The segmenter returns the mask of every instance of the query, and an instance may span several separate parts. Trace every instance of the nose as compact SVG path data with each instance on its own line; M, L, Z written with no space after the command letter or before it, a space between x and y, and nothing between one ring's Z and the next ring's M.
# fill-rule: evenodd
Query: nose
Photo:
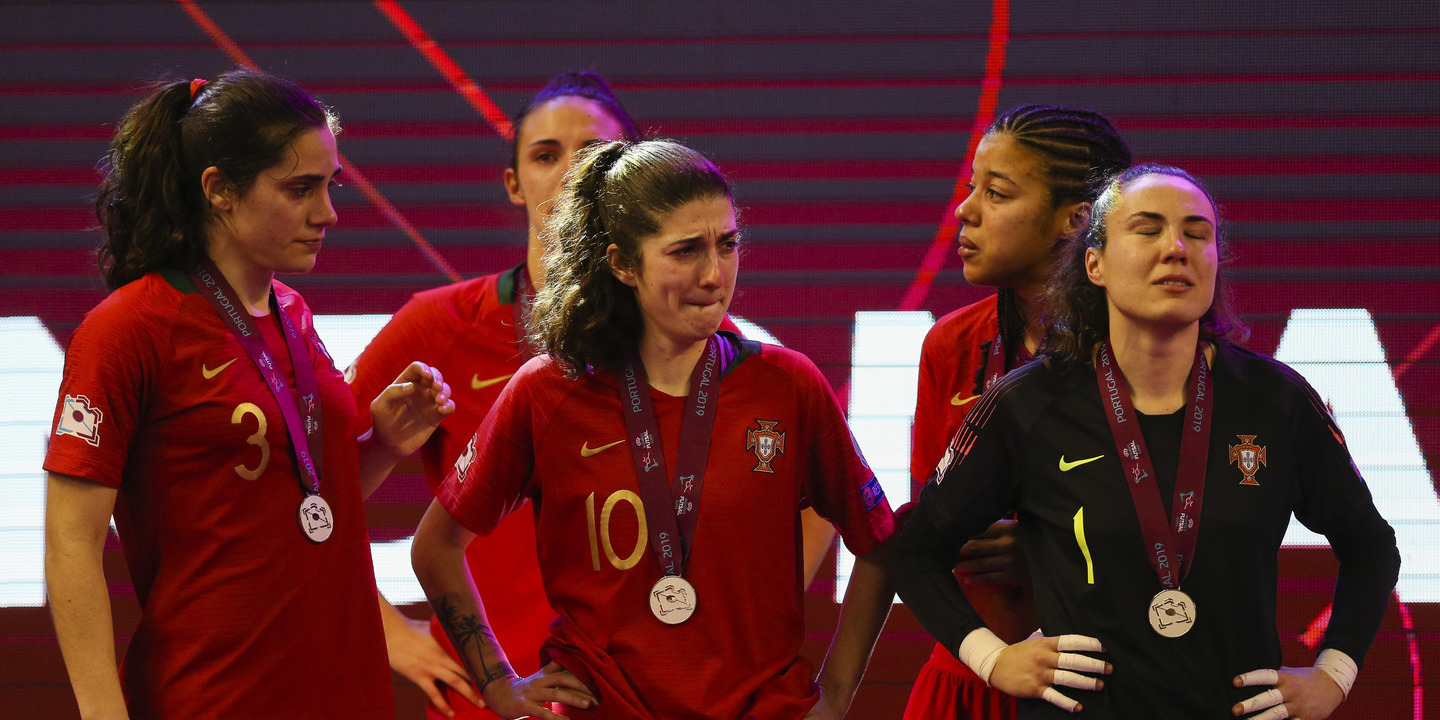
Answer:
M1188 262L1187 247L1183 232L1177 229L1169 233L1163 248L1163 262L1177 262L1184 264Z
M713 246L707 250L700 273L699 283L703 288L712 289L723 286L726 278L721 258L717 247Z
M955 216L962 226L973 226L979 224L979 217L975 212L974 201L976 197L976 192L973 188L966 197L955 209Z
M330 190L327 186L319 195L319 200L320 206L317 210L317 214L312 217L311 222L320 227L328 227L334 225L338 220L338 216L335 210Z

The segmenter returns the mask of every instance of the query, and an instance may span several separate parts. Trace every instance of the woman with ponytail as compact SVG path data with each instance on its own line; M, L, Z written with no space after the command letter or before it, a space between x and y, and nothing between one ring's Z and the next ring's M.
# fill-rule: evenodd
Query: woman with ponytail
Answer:
M454 406L441 376L416 362L374 399L367 424L357 422L356 404L316 334L305 301L273 276L311 270L327 229L337 221L329 194L340 168L335 142L336 118L319 102L289 81L254 71L234 71L213 79L166 83L128 112L111 143L96 211L104 234L99 261L111 294L84 318L70 341L48 456L46 578L57 634L82 717L391 718L394 714L362 505L362 495L419 445ZM118 670L108 594L101 563L112 513L143 615Z
M975 149L970 195L954 211L961 224L959 247L967 282L999 288L995 295L941 317L923 343L912 442L911 473L916 491L930 476L980 394L1003 375L1031 359L1043 335L1040 301L1063 241L1079 233L1104 178L1129 166L1131 151L1107 118L1091 111L1057 106L1023 105L999 116ZM1014 643L1035 629L1033 598L1016 543L1014 519L1002 519L961 549L956 574L966 585L975 606L996 633ZM907 720L963 719L1008 720L1016 715L1014 699L992 690L955 656L954 649L937 645L913 686L905 714Z
M597 144L578 155L550 220L545 282L530 313L531 338L543 353L516 372L450 472L417 531L412 554L418 578L491 709L503 717L675 718L841 718L850 703L892 598L878 550L893 532L893 519L880 487L851 439L842 411L824 378L803 355L720 330L735 287L740 237L729 183L705 157L670 141ZM517 678L496 640L463 558L474 533L487 533L528 499L534 504L539 567L550 604L560 614L542 651L545 668L528 678ZM817 680L799 652L804 640L801 511L808 506L834 523L858 559L834 643Z

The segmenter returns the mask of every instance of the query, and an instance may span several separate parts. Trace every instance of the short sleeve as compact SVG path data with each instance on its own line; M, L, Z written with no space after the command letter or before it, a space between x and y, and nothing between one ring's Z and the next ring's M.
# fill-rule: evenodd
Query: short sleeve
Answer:
M949 439L942 436L945 423L942 406L938 405L941 399L937 381L937 357L940 351L939 327L938 323L927 334L922 346L920 358L916 406L912 426L912 445L910 458L910 475L913 483L923 484L934 470L936 463L943 453L945 440Z
M879 481L872 472L850 430L833 391L815 366L807 360L797 364L795 370L808 443L805 494L816 511L836 526L847 548L856 555L864 555L889 538L895 531L894 517Z
M532 489L530 483L536 462L536 439L548 413L546 398L554 393L546 384L564 380L550 366L548 356L530 359L515 375L501 393L487 416L447 474L436 496L456 520L472 532L488 534L509 514L523 505Z
M365 348L345 374L358 408L363 409L360 422L368 428L370 403L412 362L419 361L435 365L453 342L454 324L446 321L446 314L435 302L427 300L426 294L416 294L400 308Z
M160 349L167 346L171 318L156 318L112 298L88 314L73 334L65 356L65 364L44 468L48 471L87 479L111 487L119 487L132 439L144 415L147 392L159 375Z

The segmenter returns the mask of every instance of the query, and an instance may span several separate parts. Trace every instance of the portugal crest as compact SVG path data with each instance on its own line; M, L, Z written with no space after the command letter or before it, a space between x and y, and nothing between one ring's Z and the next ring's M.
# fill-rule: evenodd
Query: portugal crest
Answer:
M756 419L760 429L746 428L746 450L755 454L758 464L752 471L757 472L774 473L771 464L777 456L783 454L785 445L785 432L775 432L775 427L779 421L771 421Z
M1229 446L1229 459L1231 463L1236 463L1244 475L1243 479L1239 484L1243 485L1258 486L1259 484L1255 479L1255 475L1260 466L1267 464L1266 457L1266 447L1254 444L1255 436L1237 435L1242 444Z

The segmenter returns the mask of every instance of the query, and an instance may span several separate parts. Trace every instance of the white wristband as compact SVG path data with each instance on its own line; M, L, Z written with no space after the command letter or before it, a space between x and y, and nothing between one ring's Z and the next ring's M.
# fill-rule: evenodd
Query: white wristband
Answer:
M1353 659L1343 652L1333 648L1326 648L1320 652L1314 664L1315 668L1323 671L1333 679L1340 688L1344 696L1348 698L1348 694L1358 673L1358 668Z
M957 654L960 660L973 670L977 675L989 685L989 679L1000 653L1010 646L987 628L981 627L968 634L962 641Z

